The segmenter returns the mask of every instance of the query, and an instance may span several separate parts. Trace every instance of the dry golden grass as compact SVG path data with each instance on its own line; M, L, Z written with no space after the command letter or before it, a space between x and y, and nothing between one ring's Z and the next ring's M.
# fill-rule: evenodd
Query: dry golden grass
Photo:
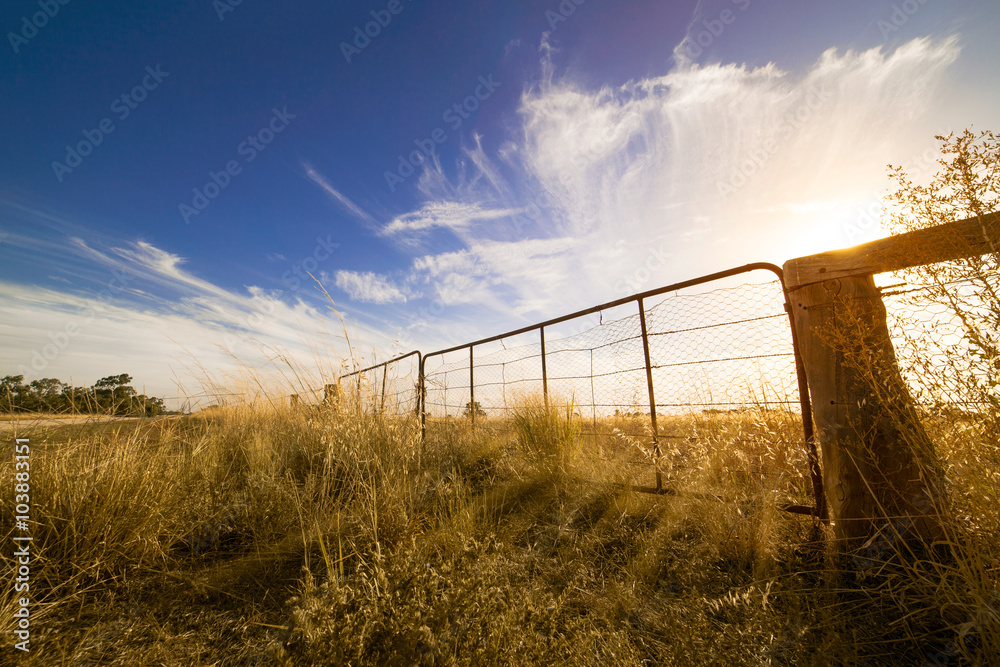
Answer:
M464 665L918 664L937 651L946 664L987 664L996 636L996 602L968 591L995 590L997 508L991 487L964 475L996 474L995 460L959 461L968 448L947 447L967 509L954 528L966 549L948 565L913 564L884 553L882 567L859 572L813 541L810 519L777 511L777 503L806 493L802 462L787 415L763 410L665 419L664 476L670 495L635 493L643 455L625 420L606 419L607 436L586 438L573 411L525 400L505 430L485 420L474 430L464 419L438 423L422 447L416 419L366 415L347 402L337 411L297 410L265 402L144 425L92 425L89 431L55 429L33 440L32 650L20 664L167 665L447 664ZM0 598L2 627L12 628L13 594L6 586ZM4 496L2 531L10 545L10 501ZM5 466L0 485L10 489L12 472Z

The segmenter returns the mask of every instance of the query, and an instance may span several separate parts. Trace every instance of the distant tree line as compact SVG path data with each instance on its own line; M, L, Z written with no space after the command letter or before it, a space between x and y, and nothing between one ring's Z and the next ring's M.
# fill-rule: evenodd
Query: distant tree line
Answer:
M119 416L156 416L164 413L163 399L136 393L131 385L132 379L128 373L99 379L92 387L73 387L53 378L44 378L24 384L24 375L9 375L0 379L0 413L29 412L108 414Z

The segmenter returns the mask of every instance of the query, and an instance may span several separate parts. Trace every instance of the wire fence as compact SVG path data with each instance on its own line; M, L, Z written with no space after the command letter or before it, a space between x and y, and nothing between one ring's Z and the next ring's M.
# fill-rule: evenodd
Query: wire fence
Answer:
M420 372L422 356L419 351L414 351L377 365L342 375L335 385L328 385L325 389L324 401L328 403L346 401L364 411L370 413L398 416L419 416L420 409L421 385Z
M752 406L770 410L785 410L795 419L801 420L794 350L780 281L772 281L704 291L683 290L606 309L555 325L546 326L443 354L427 354L424 376L426 389L425 410L428 418L509 419L519 407L539 397L555 408L570 408L595 434L607 418L636 417L629 429L631 436L651 433L653 411L662 418L694 412L716 413L740 410Z
M783 448L797 475L800 501L809 499L808 480L821 485L807 391L788 312L780 267L759 262L656 289L493 337L424 355L417 351L343 376L324 388L323 403L347 402L371 413L418 417L425 441L461 425L507 437L515 436L519 417L539 407L560 414L577 425L579 437L597 442L618 439L645 451L657 491L662 488L661 470L665 454L675 454L672 465L689 449L722 449L743 443ZM739 421L724 438L718 430ZM749 414L757 416L753 425L746 421Z
M881 288L881 296L887 312L887 322L901 372L918 406L928 412L939 412L943 409L969 413L986 408L986 403L1000 399L1000 368L995 361L1000 338L1000 313L996 309L1000 287L1000 275L994 269L957 277L949 276L950 271L932 265L920 275L894 275L892 283Z
M480 341L424 355L422 377L424 392L422 418L427 439L461 421L502 436L516 434L519 425L538 405L577 422L580 436L599 442L621 439L644 450L655 474L655 489L662 489L661 471L666 453L676 454L671 466L689 450L739 445L738 439L763 439L743 417L749 414L766 415L768 446L785 448L800 478L821 485L804 376L799 365L779 267L766 264L754 264L654 290ZM719 426L743 419L724 439Z

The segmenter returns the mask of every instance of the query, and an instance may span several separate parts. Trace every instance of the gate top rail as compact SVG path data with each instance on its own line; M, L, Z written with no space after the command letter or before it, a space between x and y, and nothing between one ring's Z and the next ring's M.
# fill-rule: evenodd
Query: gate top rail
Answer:
M339 376L339 380L375 370L382 367L399 362L412 356L416 355L418 367L422 364L422 354L420 350L416 350L394 357L386 361L373 365L369 367L353 371Z
M663 294L758 270L766 270L775 274L785 289L783 268L771 263L757 262L687 280L625 297L514 330L475 341L458 345L424 354L417 350L394 357L386 361L341 375L341 379L365 373L403 360L417 354L419 366L428 357L437 356L493 342L526 333L598 312Z
M577 318L662 294L758 270L772 271L778 277L784 291L784 276L782 268L773 263L749 263L741 266L639 293L524 327L511 331L472 342L425 354L423 358L442 355L530 332Z

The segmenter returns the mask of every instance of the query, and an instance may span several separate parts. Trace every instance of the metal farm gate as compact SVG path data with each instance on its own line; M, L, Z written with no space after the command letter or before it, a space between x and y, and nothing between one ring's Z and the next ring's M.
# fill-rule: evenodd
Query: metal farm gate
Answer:
M436 430L457 422L492 431L500 436L511 433L514 415L531 403L567 413L578 422L580 438L627 437L645 447L654 465L666 450L675 451L698 436L691 436L692 417L721 418L755 409L781 422L781 433L792 434L783 442L801 456L803 479L810 479L814 506L790 505L786 509L825 518L825 506L806 381L789 312L781 267L772 264L755 263L655 289L485 339L426 354L415 352L342 376L336 385L327 386L326 399L345 390L355 393L365 410L419 419L423 439L434 438ZM659 465L654 466L656 493L664 490Z

